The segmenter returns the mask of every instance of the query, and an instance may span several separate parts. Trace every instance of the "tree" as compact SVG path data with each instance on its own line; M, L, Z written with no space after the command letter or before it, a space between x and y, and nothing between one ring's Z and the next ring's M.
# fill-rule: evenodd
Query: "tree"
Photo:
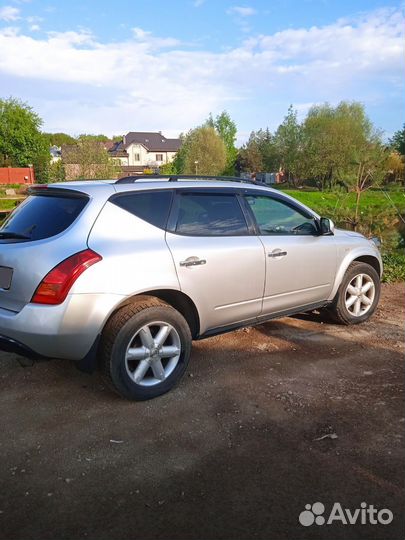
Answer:
M53 146L54 145L59 147L63 145L69 145L74 144L77 142L75 138L65 133L61 132L57 133L43 133L43 135L47 141L49 146Z
M302 126L298 123L297 116L297 111L294 110L291 104L282 123L278 128L274 137L274 141L280 161L280 165L286 173L290 181L291 177L294 180L298 177L302 169Z
M273 136L268 128L264 130L261 129L254 133L254 138L257 144L257 146L262 158L262 166L264 171L269 172L273 172L278 171L280 167L281 157L280 157L275 136Z
M13 98L3 100L0 99L0 166L26 167L32 165L34 166L36 177L39 182L46 182L48 178L48 168L50 159L49 148L46 139L41 132L42 120L29 105Z
M387 162L387 175L385 180L388 182L404 182L405 176L405 156L401 155L398 151L392 151L389 155Z
M80 140L74 145L67 149L62 157L63 164L66 171L66 176L70 179L106 179L115 178L120 170L120 166L113 160L100 142L84 139L86 140Z
M181 145L174 158L172 164L173 169L173 173L179 174L184 173L185 163L186 156L187 154L192 132L192 130L188 130L190 131L186 134L182 133L178 136L181 141Z
M56 182L62 182L66 180L66 173L64 165L61 159L56 161L51 163L49 167L49 177L48 181L51 183Z
M224 171L227 161L226 148L224 142L213 127L205 125L189 131L187 135L182 135L183 143L174 161L173 165L178 173L189 174L214 175L220 174Z
M393 149L403 156L405 156L405 124L404 124L402 129L395 132L393 136L390 140L389 142Z
M371 138L363 143L362 147L356 149L353 163L351 165L351 170L345 179L350 185L351 189L356 193L356 198L355 213L352 222L353 229L355 230L359 224L359 214L360 202L362 193L374 186L381 184L387 173L387 169L389 153L386 147L382 144L380 134L376 131Z
M303 124L303 145L302 162L304 169L303 173L308 177L317 179L323 190L326 186L333 188L338 183L342 183L350 170L356 156L372 136L372 125L365 112L363 104L343 101L335 108L327 104L312 106Z
M248 142L240 148L237 161L237 167L239 171L254 173L261 172L263 169L263 159L256 133L253 131L250 135Z
M82 141L83 141L104 142L108 140L109 140L107 136L103 134L97 134L99 135L93 134L80 134L77 138L77 140Z
M237 128L235 123L227 112L223 111L221 114L217 115L214 120L211 114L208 120L207 119L206 125L214 128L225 144L226 152L226 166L223 174L231 176L235 174L235 166L238 153L237 149L235 145L236 140Z

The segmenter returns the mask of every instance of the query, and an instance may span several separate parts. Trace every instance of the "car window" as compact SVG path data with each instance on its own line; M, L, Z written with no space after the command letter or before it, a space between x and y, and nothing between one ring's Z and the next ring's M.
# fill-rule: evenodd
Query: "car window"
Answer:
M180 196L177 223L175 228L175 232L181 234L197 236L227 236L248 235L248 230L247 225L242 210L235 194L191 193L182 193Z
M76 197L61 195L57 195L31 195L16 208L6 220L0 230L1 235L20 235L28 240L36 240L48 238L56 235L60 233L70 226L76 219L88 201L88 197Z
M166 225L168 215L170 208L172 196L172 190L165 190L159 191L155 190L153 191L132 193L119 195L114 197L111 202L147 222L157 227L164 229Z
M317 230L314 219L300 212L291 206L279 200L264 196L248 195L246 199L255 218L261 235L294 234L307 235L312 235L317 234Z

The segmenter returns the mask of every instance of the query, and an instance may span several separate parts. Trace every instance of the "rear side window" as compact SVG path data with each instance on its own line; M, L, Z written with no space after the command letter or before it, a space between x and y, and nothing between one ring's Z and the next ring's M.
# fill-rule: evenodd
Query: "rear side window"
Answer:
M56 235L62 232L70 226L76 219L87 203L88 197L80 197L40 195L31 195L22 203L13 212L6 220L0 230L0 240L7 239L12 242L14 238L20 237L19 241L30 240L38 240L48 238Z
M235 194L184 193L180 197L177 222L174 233L196 236L228 236L247 235L248 231L247 224L240 206Z
M158 191L140 192L116 196L110 201L114 204L153 225L162 229L165 228L171 203L172 195L172 190L165 190L163 191Z

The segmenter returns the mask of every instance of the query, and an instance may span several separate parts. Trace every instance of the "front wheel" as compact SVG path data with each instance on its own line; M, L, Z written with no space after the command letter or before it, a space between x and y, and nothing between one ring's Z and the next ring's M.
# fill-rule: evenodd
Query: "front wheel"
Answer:
M375 311L379 300L380 292L380 277L373 267L366 263L358 262L353 262L348 268L333 302L329 307L328 311L337 322L348 325L361 323L369 319Z
M123 397L133 400L147 400L163 394L171 390L184 374L189 361L191 349L191 336L189 326L181 314L169 305L157 298L143 296L134 303L126 306L117 311L108 322L103 332L101 344L102 373L109 386Z

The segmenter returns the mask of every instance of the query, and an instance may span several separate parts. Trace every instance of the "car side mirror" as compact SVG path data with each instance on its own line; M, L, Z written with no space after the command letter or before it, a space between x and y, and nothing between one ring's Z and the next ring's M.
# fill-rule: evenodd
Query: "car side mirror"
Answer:
M328 218L324 217L321 217L319 223L320 227L320 231L322 235L333 235L335 227L333 221Z

